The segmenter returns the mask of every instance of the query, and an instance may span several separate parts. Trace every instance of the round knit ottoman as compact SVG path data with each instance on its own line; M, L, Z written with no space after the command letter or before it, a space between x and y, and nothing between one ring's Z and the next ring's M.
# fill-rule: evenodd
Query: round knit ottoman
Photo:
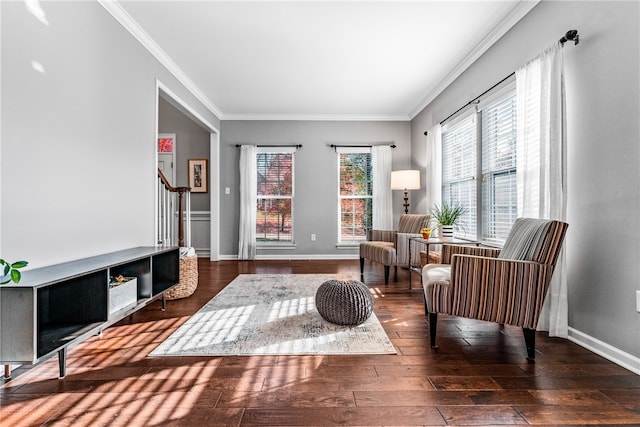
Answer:
M333 280L325 281L318 289L315 298L316 307L321 316L329 322L341 325L348 325L352 326L360 324L367 320L371 315L373 311L373 298L367 286L361 282L352 280L345 281Z

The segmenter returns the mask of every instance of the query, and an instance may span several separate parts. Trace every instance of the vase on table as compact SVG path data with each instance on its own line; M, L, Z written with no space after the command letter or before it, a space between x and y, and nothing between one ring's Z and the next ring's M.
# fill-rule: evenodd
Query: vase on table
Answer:
M454 226L450 225L441 225L440 228L440 237L441 239L446 241L448 240L452 240L454 236Z

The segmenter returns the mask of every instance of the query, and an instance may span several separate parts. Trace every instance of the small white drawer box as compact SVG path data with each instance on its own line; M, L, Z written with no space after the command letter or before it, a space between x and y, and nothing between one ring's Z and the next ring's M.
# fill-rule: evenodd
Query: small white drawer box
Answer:
M109 315L120 310L134 306L137 302L137 278L133 277L127 281L119 284L113 283L109 284Z

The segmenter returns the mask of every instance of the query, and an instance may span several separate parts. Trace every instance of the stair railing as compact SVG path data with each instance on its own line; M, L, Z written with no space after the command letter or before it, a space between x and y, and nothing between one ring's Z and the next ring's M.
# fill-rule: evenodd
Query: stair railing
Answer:
M191 220L190 191L190 187L174 187L170 184L165 176L159 168L158 171L158 244L165 246L171 246L176 244L176 236L178 246L183 247L191 247ZM176 218L176 208L177 210L177 221Z

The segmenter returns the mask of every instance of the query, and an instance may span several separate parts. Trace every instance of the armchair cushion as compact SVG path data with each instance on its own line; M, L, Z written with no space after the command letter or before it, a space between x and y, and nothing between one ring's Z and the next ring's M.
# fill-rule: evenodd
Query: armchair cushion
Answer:
M372 241L370 242L364 242L360 243L360 258L369 259L387 266L396 265L396 252L394 242L376 241Z

